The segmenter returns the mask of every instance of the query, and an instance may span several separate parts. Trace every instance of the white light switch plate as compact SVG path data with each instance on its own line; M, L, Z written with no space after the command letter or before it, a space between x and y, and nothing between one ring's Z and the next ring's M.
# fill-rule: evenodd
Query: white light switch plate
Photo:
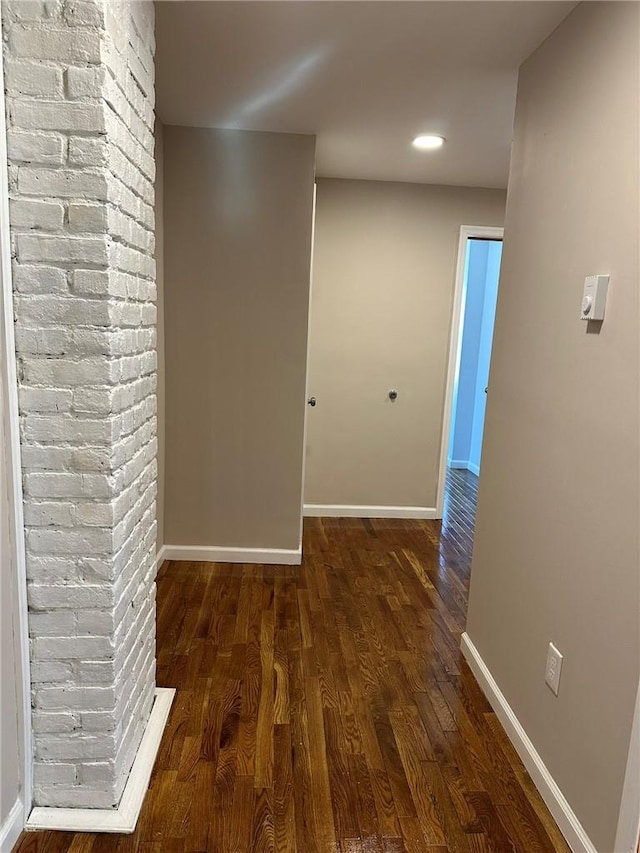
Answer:
M553 644L549 643L545 675L545 681L556 696L558 695L563 656Z
M609 275L592 275L585 278L583 296L581 307L581 318L584 320L602 321L604 319L609 281Z

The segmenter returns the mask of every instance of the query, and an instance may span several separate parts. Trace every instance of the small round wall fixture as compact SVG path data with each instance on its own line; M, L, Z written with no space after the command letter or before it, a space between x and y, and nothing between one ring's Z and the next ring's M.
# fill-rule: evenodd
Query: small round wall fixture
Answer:
M440 148L445 143L445 138L439 135L431 134L426 134L424 135L420 135L414 138L412 145L416 148L422 150L434 150Z

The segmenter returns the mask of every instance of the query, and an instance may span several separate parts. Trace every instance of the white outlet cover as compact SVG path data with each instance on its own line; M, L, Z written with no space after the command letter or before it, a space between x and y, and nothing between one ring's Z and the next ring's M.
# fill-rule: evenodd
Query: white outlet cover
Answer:
M558 695L563 656L557 648L550 641L549 645L545 673L545 682L556 696Z

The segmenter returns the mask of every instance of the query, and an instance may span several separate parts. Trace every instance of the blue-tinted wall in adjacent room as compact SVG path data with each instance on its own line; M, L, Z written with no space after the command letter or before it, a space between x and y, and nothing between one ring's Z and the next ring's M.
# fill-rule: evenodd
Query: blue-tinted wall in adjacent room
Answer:
M479 473L486 398L484 390L488 382L502 243L494 241L469 240L466 267L464 305L464 317L459 369L456 382L450 442L449 461L455 467L467 468L475 473Z

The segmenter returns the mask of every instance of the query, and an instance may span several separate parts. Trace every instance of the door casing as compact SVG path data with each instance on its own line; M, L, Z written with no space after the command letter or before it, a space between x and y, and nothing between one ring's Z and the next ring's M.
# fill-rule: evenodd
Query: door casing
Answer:
M18 411L18 394L11 267L10 228L8 197L8 158L3 66L0 61L0 332L0 392L3 396L3 410L6 450L7 489L8 493L12 583L14 593L12 603L14 630L19 741L22 767L22 789L21 796L24 819L28 817L32 804L32 735L30 690L31 686L29 650L27 589L24 530L21 456Z
M460 229L450 333L450 337L441 438L436 510L436 518L443 518L447 465L448 447L451 424L455 379L460 360L462 339L464 277L468 239L487 239L502 240L504 232L503 227L462 225Z

